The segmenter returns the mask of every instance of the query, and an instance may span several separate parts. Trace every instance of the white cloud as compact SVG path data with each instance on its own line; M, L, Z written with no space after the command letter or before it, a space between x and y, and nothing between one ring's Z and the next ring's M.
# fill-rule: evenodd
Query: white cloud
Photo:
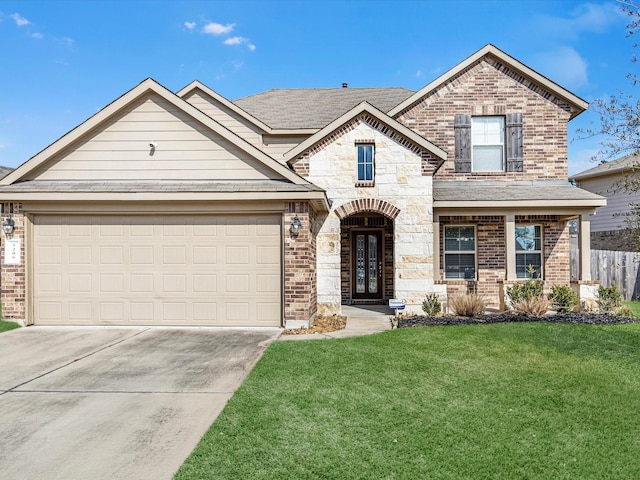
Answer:
M597 155L599 151L598 149L583 149L573 152L568 161L568 170L569 176L571 176L594 167L599 164L592 159Z
M74 41L72 38L68 37L62 37L60 40L61 43L69 47L73 46L74 42Z
M602 33L608 30L609 27L621 21L625 21L625 15L620 9L618 4L614 2L599 4L585 3L578 6L570 13L568 18L557 17L545 15L539 15L533 19L533 24L536 29L544 33L545 37L566 38L576 39L581 33Z
M226 39L224 42L225 45L239 45L244 43L248 41L244 37L238 36L234 36L236 37L231 37Z
M225 39L224 44L227 45L233 46L238 45L246 45L249 50L251 51L255 51L256 47L254 44L250 43L249 39L246 38L241 36L234 36L236 37L232 37Z
M184 25L187 29L192 30L196 28L196 22L184 22Z
M30 35L32 38L41 39L43 38L43 35L41 33L37 32L32 32L34 33L30 33Z
M219 23L211 22L206 24L203 29L204 33L215 35L219 35L226 34L231 32L235 26L235 24L231 24L223 25Z
M15 21L15 22L18 27L26 26L31 24L31 22L19 14L15 13L9 16Z
M577 51L570 47L565 46L550 51L539 53L532 58L531 64L536 66L538 71L547 77L552 79L560 85L571 90L580 88L588 84L587 64Z
M420 77L422 77L423 73L422 74L422 70L417 70L416 74L414 75L419 78Z

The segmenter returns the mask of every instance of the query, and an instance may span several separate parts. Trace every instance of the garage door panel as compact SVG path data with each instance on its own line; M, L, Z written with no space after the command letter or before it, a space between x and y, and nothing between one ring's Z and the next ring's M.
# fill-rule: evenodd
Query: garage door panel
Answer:
M254 325L279 326L281 321L281 268L280 215L234 216L53 216L34 216L33 309L35 324L176 325Z

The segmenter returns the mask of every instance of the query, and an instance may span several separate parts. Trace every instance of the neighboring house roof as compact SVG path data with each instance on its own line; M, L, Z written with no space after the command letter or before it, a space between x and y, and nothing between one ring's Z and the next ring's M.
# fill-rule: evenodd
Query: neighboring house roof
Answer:
M380 110L366 102L362 102L351 109L342 115L297 146L285 154L285 159L288 163L292 163L303 153L317 143L356 117L364 113L368 114L397 132L421 148L429 152L442 161L446 160L447 156L446 152L427 140L423 137L412 130L393 119Z
M397 105L391 110L386 113L394 117L418 102L424 97L444 84L487 55L490 55L517 72L534 84L542 87L567 103L571 106L571 118L573 118L587 109L588 103L582 99L507 54L493 45L489 44L484 47L409 97Z
M320 129L360 103L366 101L385 113L415 92L404 88L333 88L331 89L275 89L238 99L233 103L272 128L284 130L307 129Z
M547 182L483 182L476 184L469 182L460 182L434 181L433 191L434 199L434 207L490 207L503 206L522 207L527 206L536 207L545 206L554 207L558 206L591 207L606 206L606 198L565 183Z
M570 179L577 181L602 176L610 175L616 173L640 169L640 154L632 154L609 162L603 163L597 166L573 175Z
M1 166L0 167L0 179L7 175L15 169L11 167Z

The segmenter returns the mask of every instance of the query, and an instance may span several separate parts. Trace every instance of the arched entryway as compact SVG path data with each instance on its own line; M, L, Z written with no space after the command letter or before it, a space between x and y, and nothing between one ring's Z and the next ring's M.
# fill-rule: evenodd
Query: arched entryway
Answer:
M393 219L379 213L369 212L354 213L341 219L341 229L340 233L341 245L341 304L368 304L385 303L394 296L394 223Z

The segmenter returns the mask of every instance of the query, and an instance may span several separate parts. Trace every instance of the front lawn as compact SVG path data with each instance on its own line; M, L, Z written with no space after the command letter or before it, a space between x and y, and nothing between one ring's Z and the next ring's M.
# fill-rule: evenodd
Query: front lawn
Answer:
M629 307L632 311L635 317L640 318L640 301L635 300L637 301L624 301L623 304Z
M0 333L14 329L20 327L20 325L14 322L9 322L1 320L0 321Z
M541 323L405 328L371 336L348 339L273 343L175 477L179 479L237 478L356 479L513 479L640 478L640 324L605 326Z

